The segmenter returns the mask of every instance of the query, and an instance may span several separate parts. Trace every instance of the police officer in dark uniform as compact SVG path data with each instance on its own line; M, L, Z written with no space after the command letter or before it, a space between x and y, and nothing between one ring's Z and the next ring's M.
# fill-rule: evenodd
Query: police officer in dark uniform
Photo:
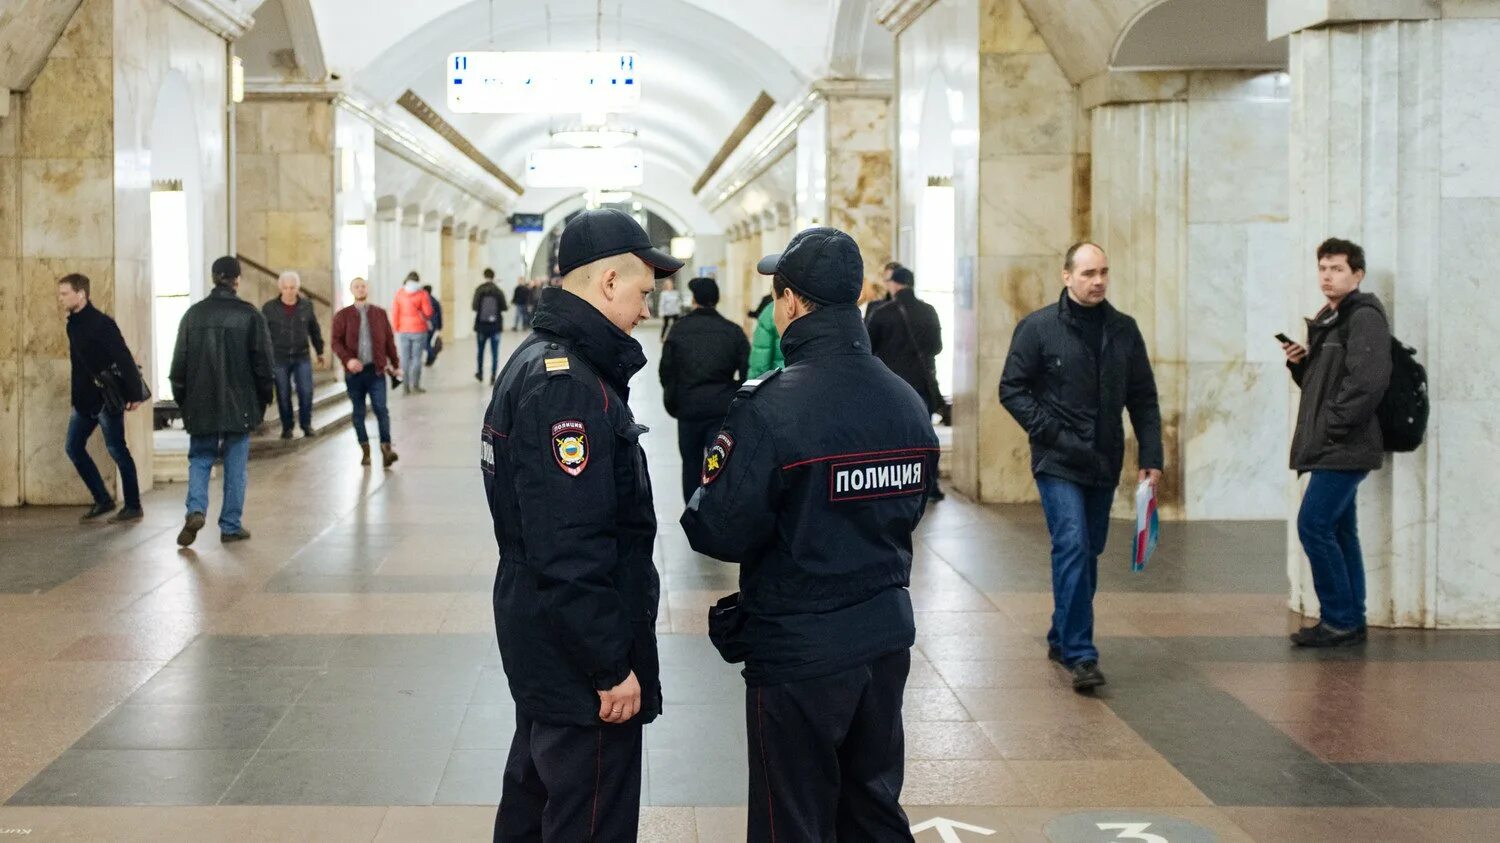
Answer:
M628 333L649 314L647 299L656 279L680 270L682 263L655 249L638 222L618 210L585 211L567 224L558 249L563 285L543 291L534 316L533 330L502 370L483 425L480 462L501 559L492 597L501 658L517 708L516 732L506 768L494 836L495 841L634 841L639 817L642 727L662 712L655 625L660 585L652 559L656 527L650 482L639 438L647 429L636 423L628 406L628 381L647 362L640 346Z
M872 355L857 303L864 273L858 247L849 235L829 227L799 232L783 253L762 259L757 271L774 277L774 312L786 365L742 386L704 460L701 483L680 522L695 550L740 565L740 593L724 599L710 612L710 637L728 662L745 662L749 776L749 840L912 840L907 819L899 803L905 754L901 707L916 630L909 592L913 532L922 514L939 448L923 398Z

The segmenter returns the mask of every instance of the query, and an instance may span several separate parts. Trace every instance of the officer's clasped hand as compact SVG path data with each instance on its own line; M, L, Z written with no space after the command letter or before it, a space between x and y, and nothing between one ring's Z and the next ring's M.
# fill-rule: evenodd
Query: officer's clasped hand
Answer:
M604 691L598 691L601 701L599 716L604 722L616 724L625 723L638 714L641 708L641 687L633 670L623 682L611 689Z

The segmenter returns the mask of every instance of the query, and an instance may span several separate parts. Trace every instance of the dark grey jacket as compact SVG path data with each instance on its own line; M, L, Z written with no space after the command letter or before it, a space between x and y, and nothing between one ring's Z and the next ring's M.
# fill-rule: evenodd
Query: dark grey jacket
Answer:
M309 340L318 355L324 354L324 342L320 326L315 314L312 300L305 296L300 296L289 317L286 308L278 296L265 303L261 309L270 333L274 358L277 363L285 363L307 357Z
M1044 474L1088 486L1113 487L1119 483L1124 458L1123 410L1128 409L1139 445L1139 468L1162 469L1163 449L1158 394L1144 341L1134 320L1103 302L1106 313L1101 351L1097 358L1068 309L1064 292L1057 302L1030 314L1017 325L999 386L1000 401L1027 432L1031 442L1033 474Z
M1298 364L1287 364L1302 393L1290 455L1290 468L1299 472L1315 470L1377 470L1383 465L1383 436L1375 413L1388 387L1392 371L1391 340L1388 318L1377 296L1356 291L1348 296L1335 311L1326 306L1308 322L1308 356Z
M178 405L188 434L248 433L258 425L274 395L270 335L263 315L254 305L242 300L228 287L216 287L206 298L190 307L181 320L169 376L175 401Z

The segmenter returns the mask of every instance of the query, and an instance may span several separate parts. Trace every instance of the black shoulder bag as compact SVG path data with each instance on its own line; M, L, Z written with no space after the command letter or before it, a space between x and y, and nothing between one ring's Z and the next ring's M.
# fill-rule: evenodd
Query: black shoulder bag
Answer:
M132 402L143 403L151 398L152 394L138 366L129 372L122 371L118 363L111 363L108 367L93 376L93 382L100 390L105 410L113 414L123 413L127 405Z
M942 394L937 380L934 361L928 358L923 366L924 382L927 393L924 397L930 410L939 414L942 426L951 426L952 408ZM906 334L915 354L926 357L916 339L906 309L901 303L892 301L891 303L900 314Z

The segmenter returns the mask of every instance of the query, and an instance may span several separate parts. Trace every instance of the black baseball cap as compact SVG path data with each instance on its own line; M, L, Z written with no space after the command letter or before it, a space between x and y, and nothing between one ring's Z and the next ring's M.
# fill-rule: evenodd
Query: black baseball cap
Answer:
M633 254L653 268L657 279L666 278L680 270L684 263L653 247L647 233L633 217L617 209L596 209L581 212L566 224L560 240L558 255L559 274L566 275L580 267L605 258L627 253Z
M812 227L797 233L783 252L763 257L756 266L761 275L779 275L800 294L821 305L851 304L857 302L863 286L863 262L857 243L846 233L830 227Z

